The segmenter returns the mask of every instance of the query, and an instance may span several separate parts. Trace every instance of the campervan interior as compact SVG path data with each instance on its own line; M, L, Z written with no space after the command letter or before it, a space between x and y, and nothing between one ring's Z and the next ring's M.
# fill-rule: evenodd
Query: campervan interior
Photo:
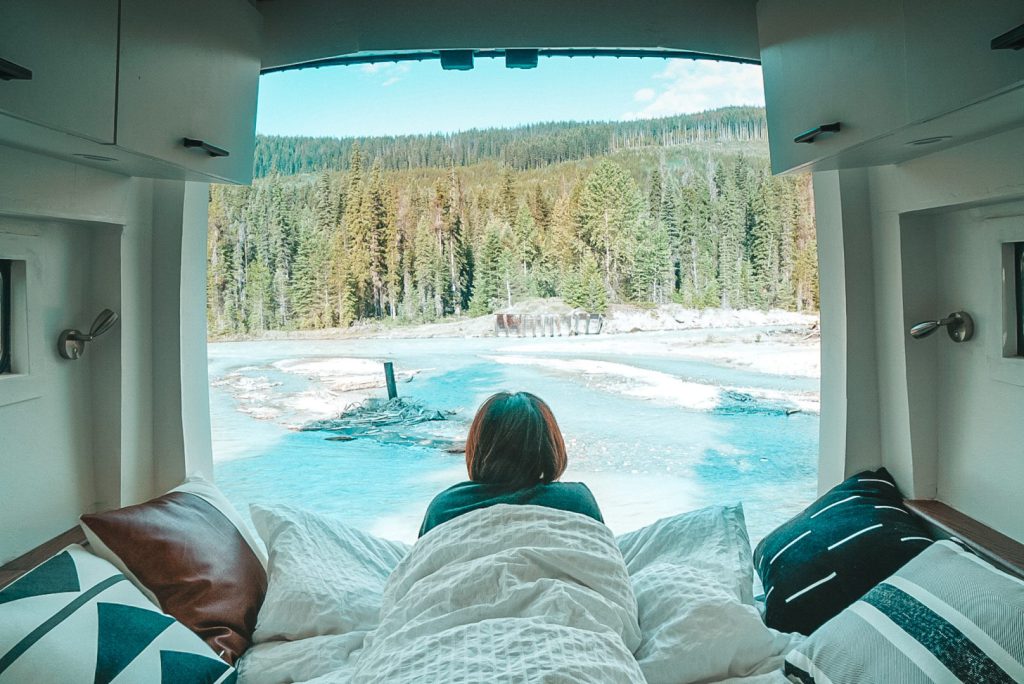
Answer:
M3 285L0 377L0 588L73 542L82 541L78 519L145 502L197 475L213 479L206 349L207 211L210 183L251 183L260 73L421 54L457 69L478 50L530 61L545 51L650 54L761 63L773 173L812 172L820 265L821 379L819 494L857 473L884 467L931 536L958 538L1006 578L1024 576L1024 309L1020 300L1024 197L1024 5L1018 0L646 0L628 2L451 0L433 3L386 0L9 0L0 5L0 279ZM960 677L965 681L1014 681L1022 669L1020 589L1015 589L1000 642L1002 679ZM0 682L11 680L23 639L5 635L5 609L28 601L0 597ZM456 681L437 668L415 675L416 661L406 658L402 677L373 681ZM439 652L457 647L441 640L437 648L414 652L436 667ZM910 327L929 320L942 323L932 335L910 335ZM589 681L630 681L628 671L611 669ZM974 330L964 336L957 312L966 312ZM76 681L55 674L30 681ZM521 672L507 681L535 681ZM82 576L86 562L72 554ZM109 309L118 319L96 318Z

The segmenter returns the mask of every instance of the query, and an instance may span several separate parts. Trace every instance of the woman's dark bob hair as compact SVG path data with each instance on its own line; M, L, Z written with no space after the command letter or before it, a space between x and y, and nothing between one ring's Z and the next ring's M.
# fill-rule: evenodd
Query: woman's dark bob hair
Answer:
M498 485L511 489L525 488L541 482L555 482L565 471L567 458L563 437L551 410L543 400L527 392L502 392L489 397L478 410L469 431L466 444L466 462L469 479L474 482Z

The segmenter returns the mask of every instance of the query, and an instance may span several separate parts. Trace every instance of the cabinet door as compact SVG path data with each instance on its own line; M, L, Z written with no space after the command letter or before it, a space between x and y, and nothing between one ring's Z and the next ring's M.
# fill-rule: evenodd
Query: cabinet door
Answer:
M122 0L118 103L117 144L132 151L165 160L201 176L243 183L250 182L252 174L257 91L260 65L259 48L261 16L246 0ZM188 148L183 145L184 138L199 140L228 152L229 156L212 156L200 147Z
M54 129L106 143L113 143L117 60L118 0L4 0L0 5L0 59L31 71L31 79L0 80L0 112Z
M819 162L855 145L884 135L907 123L904 71L904 42L901 4L890 0L860 0L856 2L824 3L817 0L761 0L758 4L759 32L772 165L776 174ZM840 121L841 132L823 135L812 143L794 143L796 135L820 125Z
M1024 23L1024 3L1019 0L904 0L908 45L908 94L911 118L915 121L925 120L954 110L1014 86L1024 84L1024 51L990 49L992 39Z

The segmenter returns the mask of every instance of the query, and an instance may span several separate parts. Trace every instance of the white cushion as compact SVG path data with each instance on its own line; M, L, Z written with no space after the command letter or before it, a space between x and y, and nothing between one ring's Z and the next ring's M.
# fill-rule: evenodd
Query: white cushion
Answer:
M933 682L984 682L988 684L1024 682L1024 582L1003 572L949 540L934 543L817 630L786 658L786 673L804 682L826 684L852 684L865 681L890 681L908 684L929 684Z
M285 506L267 508L252 504L250 511L255 527L269 549L268 588L258 619L254 639L255 644L284 639L292 640L321 635L338 635L357 630L371 630L378 624L383 589L388 576L410 549L407 545L382 539L348 526L336 519Z
M780 669L785 654L800 640L797 635L782 634L765 626L752 601L753 572L752 561L742 506L714 506L667 518L618 538L637 600L643 642L634 654L649 684L678 684L760 674Z
M229 684L235 681L236 672L214 654L201 639L171 617L162 613L111 564L76 545L69 546L0 592L0 683L57 682L64 684L145 684L164 681L185 684Z

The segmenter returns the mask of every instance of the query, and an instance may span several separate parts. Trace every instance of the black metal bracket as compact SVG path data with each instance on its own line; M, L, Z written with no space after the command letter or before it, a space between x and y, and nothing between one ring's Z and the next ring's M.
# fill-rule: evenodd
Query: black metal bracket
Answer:
M795 143L813 143L820 134L827 133L832 133L839 132L841 127L840 122L833 122L835 123L823 124L806 131L793 138Z
M32 80L32 71L19 65L4 59L0 58L0 80Z
M182 139L184 147L189 148L198 148L204 150L210 157L226 157L230 154L228 150L218 147L199 139L186 138Z
M997 37L992 39L990 45L992 50L1010 49L1017 50L1024 48L1024 24L1023 24Z

